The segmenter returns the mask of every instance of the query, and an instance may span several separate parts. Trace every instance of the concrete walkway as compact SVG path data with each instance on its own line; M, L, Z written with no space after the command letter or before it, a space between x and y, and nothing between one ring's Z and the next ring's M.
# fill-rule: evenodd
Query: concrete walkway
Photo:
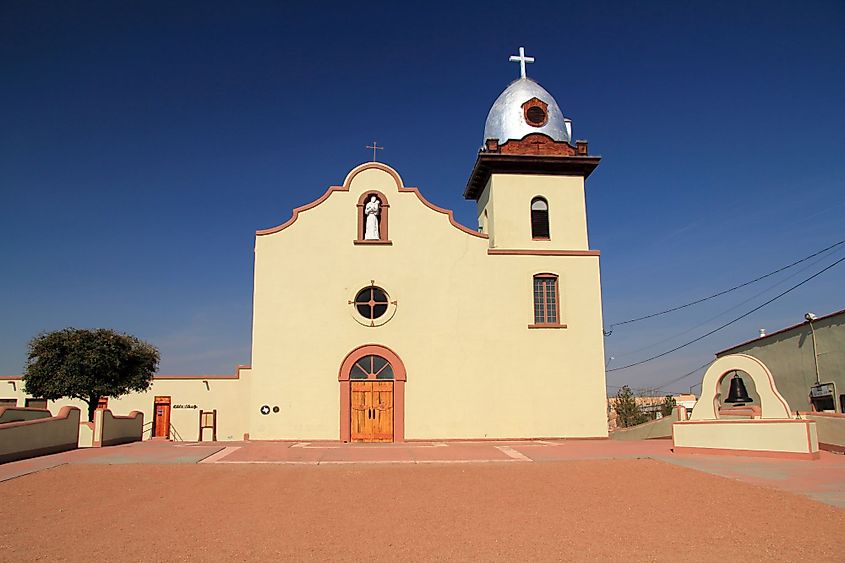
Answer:
M544 441L486 441L414 442L398 444L347 444L335 442L247 442L183 443L150 441L105 448L79 450L0 465L0 482L65 464L192 464L242 465L247 464L316 466L350 464L502 464L589 460L649 458L728 478L798 494L840 508L845 508L845 456L822 452L821 460L803 461L734 456L683 455L672 453L670 440L626 441L596 440L548 440Z

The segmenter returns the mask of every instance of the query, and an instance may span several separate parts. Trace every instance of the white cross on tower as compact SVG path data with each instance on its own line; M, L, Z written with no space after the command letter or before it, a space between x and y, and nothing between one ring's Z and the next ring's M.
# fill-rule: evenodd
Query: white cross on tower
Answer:
M526 78L526 63L533 63L535 59L532 57L525 57L524 47L519 47L519 56L514 55L509 58L509 62L519 62L520 66L521 78Z

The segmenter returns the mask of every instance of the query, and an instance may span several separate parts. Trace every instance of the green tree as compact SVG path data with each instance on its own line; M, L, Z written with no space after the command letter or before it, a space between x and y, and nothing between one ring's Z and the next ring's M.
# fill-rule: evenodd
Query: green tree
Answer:
M670 395L666 395L663 401L660 406L660 411L664 418L671 415L676 404L675 399Z
M637 403L634 393L626 384L617 391L614 404L614 409L617 415L617 422L620 427L627 427L636 425L647 421L648 417L642 412Z
M119 397L133 391L140 392L146 391L151 386L152 378L158 367L160 354L155 347L132 336L109 329L66 329L37 335L29 342L27 361L23 379L26 391L30 394L50 400L55 400L65 397L80 399L88 404L88 421L92 420L100 397Z

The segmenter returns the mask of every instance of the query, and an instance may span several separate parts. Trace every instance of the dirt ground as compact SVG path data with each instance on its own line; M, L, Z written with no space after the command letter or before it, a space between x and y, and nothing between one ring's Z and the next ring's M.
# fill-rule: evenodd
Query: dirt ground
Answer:
M793 495L646 459L499 464L290 466L284 465L66 465L0 483L4 519L0 531L0 561L60 560L153 561L193 560L218 561L247 560L562 560L690 561L815 560L843 561L842 537L845 532L845 511Z

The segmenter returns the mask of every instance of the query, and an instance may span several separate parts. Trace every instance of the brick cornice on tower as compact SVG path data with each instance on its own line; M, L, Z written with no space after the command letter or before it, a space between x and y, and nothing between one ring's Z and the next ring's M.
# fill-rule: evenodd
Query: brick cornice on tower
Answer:
M564 141L556 141L542 133L531 133L520 139L511 139L500 145L496 139L487 139L483 148L479 153L464 192L465 199L478 199L491 175L495 173L537 175L573 175L587 178L598 165L601 157L588 155L588 141L578 140L574 146Z

